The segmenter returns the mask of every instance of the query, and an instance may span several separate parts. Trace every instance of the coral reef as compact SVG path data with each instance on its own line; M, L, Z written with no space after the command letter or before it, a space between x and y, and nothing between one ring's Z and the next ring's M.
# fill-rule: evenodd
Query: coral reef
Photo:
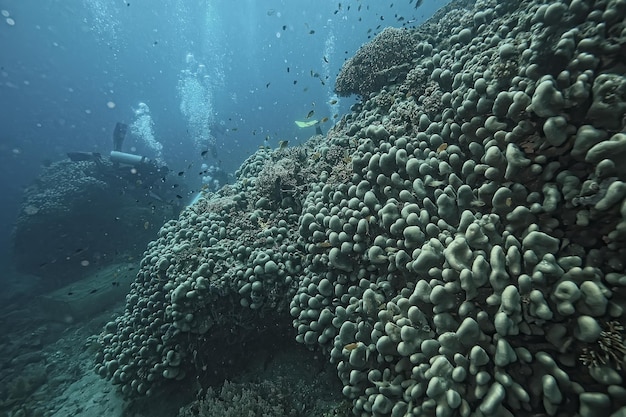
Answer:
M226 381L218 392L209 388L203 398L180 411L178 417L231 417L252 416L275 417L295 417L300 416L296 404L292 404L286 393L275 382L265 381L257 383L237 384Z
M178 220L166 223L159 232L157 240L149 244L138 275L127 298L127 308L125 314L107 325L99 340L104 350L98 354L97 372L122 385L122 392L129 396L154 392L153 388L169 380L179 380L189 373L204 373L216 366L216 357L241 349L259 339L261 333L268 333L289 320L288 305L297 288L301 269L302 246L298 242L297 223L306 188L298 189L304 183L302 173L315 171L314 166L326 164L324 158L302 158L309 151L301 149L270 151L262 148L247 160L237 173L238 181L214 194L208 194L183 212ZM279 184L278 193L271 191L275 184ZM288 331L288 327L280 327L280 332Z
M271 312L290 312L298 342L322 351L335 367L356 416L596 416L625 416L623 320L626 303L626 176L623 165L626 137L618 120L624 119L623 74L615 71L626 28L624 1L486 1L455 3L415 32L403 31L401 36L417 36L425 30L450 36L424 37L397 61L385 60L411 76L376 78L390 68L367 60L361 51L338 77L337 92L361 94L365 98L328 133L326 143L314 138L308 145L299 172L317 172L296 196L276 193L273 208L258 178L275 163L284 168L280 151L260 150L243 164L236 184L211 198L231 198L220 212L198 213L191 208L161 229L158 240L149 246L123 316L106 326L97 371L115 381L129 397L152 392L168 379L183 378L200 358L199 340L216 342L242 322L262 326ZM183 263L172 255L187 245L194 245L202 251ZM370 79L361 86L349 80L360 71ZM383 42L379 39L363 47L368 50ZM342 175L332 173L343 160ZM281 327L287 314L277 316ZM399 35L391 30L383 37Z
M128 168L120 168L103 159L84 161L61 160L45 167L33 185L25 189L22 207L12 236L16 266L19 271L45 278L48 282L65 283L79 278L89 271L91 266L112 262L117 254L124 253L140 254L147 243L154 238L156 227L178 213L178 201L171 203L156 200L148 197L149 191L158 189L144 184L147 179L138 174L132 174Z
M370 93L378 91L392 80L404 78L411 68L410 64L412 59L419 52L417 41L408 30L393 28L389 27L380 32L372 41L362 46L353 57L349 58L344 64L336 80L335 91L339 96L347 96L351 94L359 94L367 98Z

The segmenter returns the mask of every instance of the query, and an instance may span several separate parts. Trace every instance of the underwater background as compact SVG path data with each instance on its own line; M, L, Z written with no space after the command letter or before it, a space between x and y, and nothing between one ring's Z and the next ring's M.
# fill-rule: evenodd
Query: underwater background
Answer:
M418 24L445 2L427 1L418 9L407 3L359 2L355 4L292 2L241 2L234 5L227 1L166 1L156 5L151 2L89 1L35 3L3 1L1 44L2 110L1 172L3 180L2 243L5 248L24 188L38 175L42 163L58 160L71 151L91 151L106 154L112 149L112 132L116 122L133 123L140 103L148 104L153 128L128 138L126 147L150 158L159 159L177 172L193 164L195 175L188 179L196 187L202 159L200 153L214 140L219 150L219 160L210 157L209 164L221 163L225 171L232 172L268 138L273 147L281 140L288 140L293 144L307 139L314 131L299 131L293 120L303 120L310 110L316 109L315 118L330 117L345 112L353 101L348 99L330 106L333 95L333 80L342 64L364 42L387 25Z
M501 0L300 2L173 1L160 3L127 1L35 2L0 1L0 170L3 196L0 223L0 417L125 416L262 416L463 417L626 416L626 344L624 328L626 292L626 0Z

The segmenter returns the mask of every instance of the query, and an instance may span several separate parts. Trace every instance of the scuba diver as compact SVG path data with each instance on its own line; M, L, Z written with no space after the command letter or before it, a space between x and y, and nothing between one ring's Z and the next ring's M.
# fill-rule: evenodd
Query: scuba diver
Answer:
M110 152L110 161L114 164L116 168L122 166L130 166L134 169L129 170L127 169L120 170L122 174L134 176L127 179L133 179L140 178L144 186L150 187L160 178L164 178L168 174L169 170L166 166L158 166L158 164L144 156L123 152L122 147L126 134L128 126L122 122L117 122L113 134L113 138L114 150Z
M173 183L168 176L170 171L167 166L161 166L154 161L144 156L123 152L123 145L128 128L126 124L117 121L113 133L113 149L110 153L108 160L103 159L102 154L95 152L68 152L67 155L71 161L92 161L96 164L98 176L108 183L118 187L122 192L131 194L138 198L144 197L148 200L155 200L172 205L179 210L183 208L182 196L186 193L182 184Z
M113 150L118 152L122 152L122 148L123 142L125 138L128 127L125 123L117 122L114 129L113 138L114 145Z

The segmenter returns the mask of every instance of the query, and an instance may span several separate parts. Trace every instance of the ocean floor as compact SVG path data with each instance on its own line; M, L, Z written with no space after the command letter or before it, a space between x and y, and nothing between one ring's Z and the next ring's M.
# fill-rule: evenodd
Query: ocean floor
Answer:
M1 296L2 306L0 313L3 330L2 335L0 371L0 416L91 416L95 415L124 416L124 402L109 383L93 373L93 352L89 338L98 331L117 309L106 311L84 321L62 322L51 320L49 315L30 294L39 292L40 283L36 278L8 272L6 268L3 278L5 291ZM116 308L120 311L123 307L121 302Z
M30 294L37 292L40 282L35 278L9 273L4 276L6 291L0 295L0 321L4 328L0 335L0 417L91 417L96 416L119 417L169 417L178 415L179 409L199 397L199 387L193 384L169 386L158 396L127 402L111 382L98 376L93 370L95 353L98 348L97 336L106 322L123 312L124 304L122 300L98 314L80 321L60 322L53 319ZM259 350L256 360L250 361L244 370L232 376L234 381L245 382L283 379L289 387L298 384L301 391L307 390L306 395L314 393L311 409L300 415L322 415L324 411L336 408L341 402L340 386L326 383L334 378L327 376L323 360L294 341L283 350L270 353ZM214 388L219 391L219 384Z

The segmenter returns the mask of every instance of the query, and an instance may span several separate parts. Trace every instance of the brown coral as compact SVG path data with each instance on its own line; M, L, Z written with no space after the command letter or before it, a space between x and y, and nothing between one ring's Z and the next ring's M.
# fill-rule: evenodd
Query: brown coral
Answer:
M385 29L370 42L364 45L356 52L355 56L345 62L336 80L335 92L341 96L348 96L352 94L358 94L365 97L374 92L378 91L384 86L391 82L403 79L411 68L409 64L416 54L416 49L418 42L411 32L405 29L390 28Z

